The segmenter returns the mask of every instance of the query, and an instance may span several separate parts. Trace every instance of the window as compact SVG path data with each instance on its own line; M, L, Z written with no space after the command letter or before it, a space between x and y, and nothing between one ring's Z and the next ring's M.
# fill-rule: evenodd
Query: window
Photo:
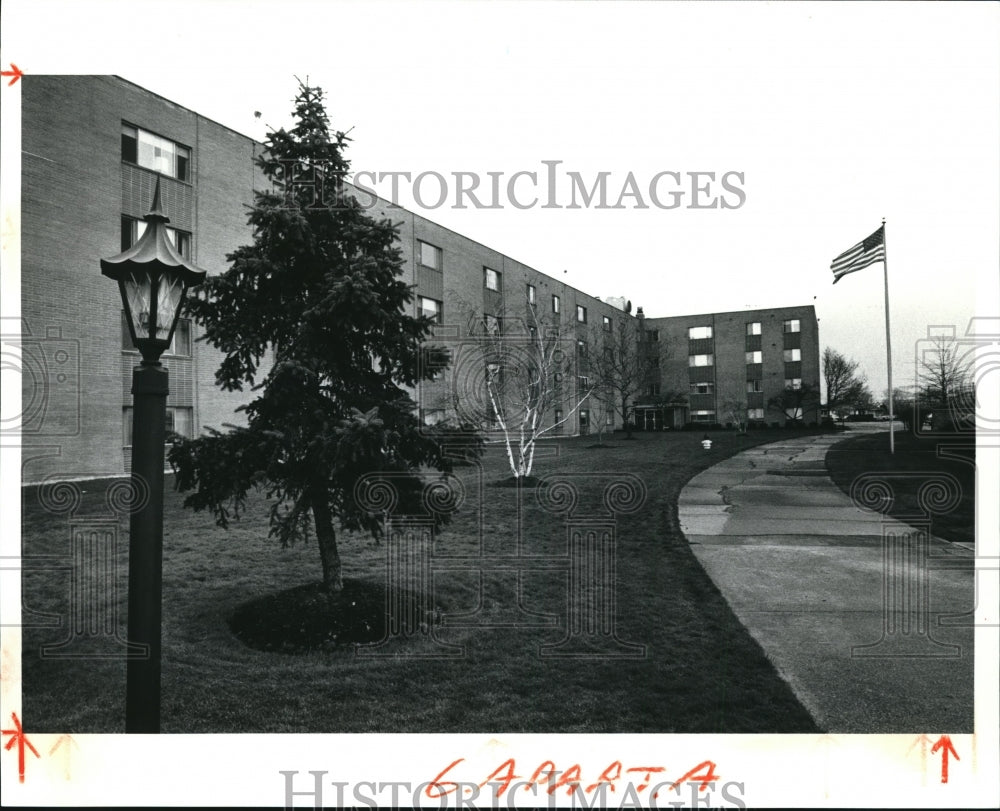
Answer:
M494 315L486 314L484 317L484 326L487 335L502 335L502 322L500 318Z
M746 336L757 336L761 335L761 322L750 322L746 324Z
M168 235L172 235L175 247L180 255L186 259L190 259L191 253L191 235L187 233L168 228Z
M614 426L614 416L613 412L609 411L606 415L606 426Z
M605 332L610 332L612 329L612 322L610 316L603 316L603 328Z
M585 376L578 376L578 387L580 391L586 391L590 389L590 384L589 377Z
M784 380L785 384L785 388L788 389L800 390L802 386L802 382L801 378L788 378Z
M176 434L188 438L192 437L192 407L167 407L165 414L165 429L167 433L167 442L171 440L170 434ZM133 408L126 405L123 409L123 446L132 447Z
M527 286L527 300L530 305L535 305L536 301L536 290L535 286L529 283Z
M577 353L580 358L587 358L587 350L588 348L586 342L582 340L577 340Z
M553 424L556 428L557 431L561 431L561 423L563 419L563 409L554 409L553 418Z
M190 149L136 127L123 124L121 138L122 160L183 181L189 181L190 165Z
M501 277L500 273L488 267L484 267L484 284L487 289L500 292L501 288Z
M796 333L800 332L800 320L796 319L791 320L787 320L783 322L783 333Z
M659 396L660 392L660 384L655 382L647 385L646 394L650 397L655 397Z
M697 367L710 366L714 365L714 358L712 354L698 354L689 356L689 367Z
M435 270L441 271L443 267L443 257L441 249L431 244L418 240L418 263L423 266L431 268Z
M179 318L176 325L171 344L166 351L166 354L180 356L191 356L191 319Z
M175 433L186 438L191 436L192 408L170 407L166 408L166 431L169 433Z
M801 349L797 348L793 349L788 349L784 350L784 362L796 362L801 361Z
M576 309L576 313L577 321L581 323L587 323L587 308L581 305L577 305Z
M558 295L552 295L552 313L560 313L560 299Z
M710 382L694 382L690 384L690 394L714 394L714 383Z
M688 333L689 340L693 340L708 339L713 337L713 330L711 326L702 326L696 327L689 328Z
M758 364L762 363L762 351L756 350L758 351L750 351L745 353L746 364Z
M186 318L179 318L177 322L170 346L165 350L164 354L186 357L191 357L191 320ZM121 314L121 347L123 351L137 351L130 333L126 313L122 309Z
M442 323L443 305L440 301L421 296L419 299L419 311L420 315L431 319L434 323L438 324Z
M691 418L693 422L699 422L710 423L714 421L716 412L713 410L696 410L691 412Z
M121 250L124 251L133 246L145 232L147 225L146 221L122 215L121 222ZM167 226L166 231L173 245L182 258L191 259L191 233L177 230Z
M759 393L763 391L762 384L762 380L759 379L755 380L746 380L746 391L749 393Z
M764 420L764 408L752 408L747 410L747 416L749 420Z

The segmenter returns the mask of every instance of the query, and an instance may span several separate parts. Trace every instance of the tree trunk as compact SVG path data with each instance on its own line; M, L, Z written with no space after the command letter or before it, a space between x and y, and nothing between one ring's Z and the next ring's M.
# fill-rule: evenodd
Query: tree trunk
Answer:
M334 594L343 590L342 570L331 510L322 495L313 501L312 508L323 573L323 582L325 590L330 594Z
M632 439L632 424L628 418L627 405L627 397L622 396L622 411L626 432L626 439Z

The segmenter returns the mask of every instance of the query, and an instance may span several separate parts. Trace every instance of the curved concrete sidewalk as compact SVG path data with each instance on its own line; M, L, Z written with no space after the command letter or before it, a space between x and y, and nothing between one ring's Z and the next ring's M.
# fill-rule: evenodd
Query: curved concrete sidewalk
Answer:
M915 539L913 528L856 506L828 477L823 460L829 447L844 437L824 435L791 439L751 449L709 468L688 482L679 499L679 522L697 558L735 611L823 730L835 733L973 733L974 726L972 626L967 615L974 607L973 550L934 538Z

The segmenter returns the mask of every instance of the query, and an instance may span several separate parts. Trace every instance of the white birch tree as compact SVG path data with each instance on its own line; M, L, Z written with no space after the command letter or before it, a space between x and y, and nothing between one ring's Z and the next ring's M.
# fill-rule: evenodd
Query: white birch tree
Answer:
M520 480L532 475L537 441L553 434L570 420L593 393L594 385L588 377L579 376L575 358L575 338L565 335L559 321L546 319L539 315L536 306L526 303L522 316L508 309L489 314L467 304L461 305L465 312L465 335L454 352L451 393L453 407L462 419L469 421L503 442L512 476ZM562 412L558 418L554 417L557 408Z

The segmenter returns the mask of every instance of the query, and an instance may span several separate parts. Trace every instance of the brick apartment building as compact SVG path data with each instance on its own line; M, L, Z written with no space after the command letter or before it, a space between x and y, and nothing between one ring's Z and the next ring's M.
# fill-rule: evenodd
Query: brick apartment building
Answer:
M137 363L114 284L100 275L99 262L131 245L141 233L157 179L161 185L161 201L179 251L211 274L226 270L226 254L252 238L245 213L265 181L253 162L263 145L121 78L109 76L26 76L22 81L21 326L13 332L4 324L4 339L22 346L22 481L119 475L128 469L131 443L131 368ZM639 427L651 429L729 422L732 408L745 408L752 421L785 423L786 415L768 408L767 401L787 385L819 385L818 330L812 306L661 318L626 311L623 300L603 301L409 211L380 200L370 213L398 222L405 280L415 286L414 313L433 315L439 322L438 337L461 337L470 315L517 321L530 305L549 322L559 322L568 340L584 351L595 326L634 323L645 349L660 356L659 373L647 382L634 415ZM183 318L163 361L170 371L167 428L192 437L203 427L236 422L240 396L215 388L216 351L197 339L198 327ZM447 377L416 396L428 422L447 415ZM594 427L587 403L561 427L564 434L586 433ZM572 409L574 387L570 384L545 419L556 422ZM816 409L800 416L807 422L817 420ZM613 428L621 418L603 416ZM585 360L576 373L586 375Z
M649 382L636 410L636 423L640 426L679 428L686 423L731 424L737 421L735 411L744 411L748 424L785 424L791 417L807 423L818 421L820 375L818 325L813 306L804 306L656 318L639 317L645 323L641 333L660 344L660 379ZM787 389L802 390L815 392L815 398L804 398L801 404L792 397L784 403L785 410L768 405L771 400Z

